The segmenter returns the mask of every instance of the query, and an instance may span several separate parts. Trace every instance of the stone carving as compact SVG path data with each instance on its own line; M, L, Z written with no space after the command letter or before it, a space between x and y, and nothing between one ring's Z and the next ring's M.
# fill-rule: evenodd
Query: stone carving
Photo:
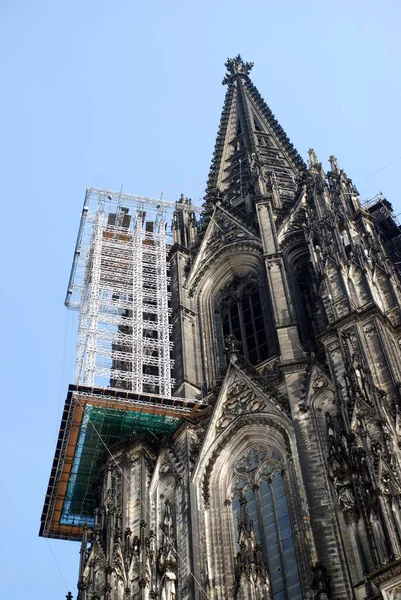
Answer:
M280 358L277 357L272 360L271 360L259 371L261 375L269 377L271 377L279 375L280 371L279 367L280 363Z
M331 576L327 574L327 569L318 561L312 568L312 581L311 585L312 589L316 591L314 598L321 600L330 598L329 589L331 578Z
M166 500L163 522L161 527L162 533L162 538L158 556L158 567L161 578L161 600L175 600L176 596L177 564L177 553L175 545L175 539L172 514L169 500Z
M161 464L159 470L160 474L165 474L173 471L173 469L170 461L166 458L165 458Z
M217 235L216 238L216 244L206 251L194 275L190 280L190 285L189 294L191 297L195 294L195 290L210 266L222 259L223 255L231 251L229 246L217 242ZM260 258L263 253L261 242L256 239L251 239L249 235L237 236L233 233L233 243L237 238L236 246L235 248L238 253L251 254L258 256ZM239 237L247 238L249 239L238 239Z
M242 345L240 341L233 335L229 333L224 339L224 349L228 360L232 362L236 362L236 360L240 354Z
M365 336L366 334L366 338L368 341L371 337L376 336L378 335L376 327L373 323L368 323L370 324L365 325L364 330Z
M206 466L202 480L202 491L205 507L209 508L210 492L210 478L216 461L222 451L226 446L229 440L239 432L243 428L252 425L257 426L270 427L276 430L281 437L285 446L286 450L290 455L291 451L291 444L285 427L280 423L266 415L255 415L249 414L246 419L239 420L232 426L227 434L223 433L217 446L213 452Z
M227 398L223 406L223 413L216 424L216 428L220 430L225 428L239 415L245 412L256 412L263 411L266 407L266 403L263 399L259 398L253 390L249 388L246 382L243 381L232 384L227 393Z
M266 458L267 452L265 449L259 448L252 448L248 453L248 454L240 459L235 466L235 470L239 472L239 473L244 472L249 473L255 471L261 462Z
M317 390L323 387L327 386L327 380L325 376L320 372L319 372L315 374L315 375L312 382L312 389Z
M226 60L225 66L229 72L225 76L222 83L225 85L230 82L232 77L239 74L242 75L248 75L250 72L254 64L253 62L244 62L240 54L234 58Z
M341 482L336 476L334 479L334 485L337 492L340 507L343 513L347 513L350 511L355 509L355 499L354 495L352 491L352 486L350 482L346 479Z
M239 551L236 557L235 580L235 591L234 596L235 600L270 600L270 595L269 591L270 587L267 567L262 552L261 546L256 540L253 523L249 516L246 498L241 494L240 501L241 506L238 527L238 539Z
M356 508L356 503L352 483L349 474L351 470L348 442L341 428L339 418L333 419L330 413L326 413L326 423L328 446L328 455L329 475L336 492L339 506L347 522L357 519L358 515Z
M390 600L401 600L401 586L397 585L397 587L392 590L391 593Z
M246 454L241 457L234 466L234 471L236 475L232 490L233 495L244 494L247 488L257 489L262 481L266 481L271 482L276 475L283 475L284 471L282 465L279 455L269 446L265 447L255 447L248 450Z
M336 340L335 342L330 343L327 349L330 357L334 362L341 353L339 344Z
M244 276L235 275L224 288L220 289L218 306L220 310L225 306L229 306L258 289L257 281L253 273L249 273Z

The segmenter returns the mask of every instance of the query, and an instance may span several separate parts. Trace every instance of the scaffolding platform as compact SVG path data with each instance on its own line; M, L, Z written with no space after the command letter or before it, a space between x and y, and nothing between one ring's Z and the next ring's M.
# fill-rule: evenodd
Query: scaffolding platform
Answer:
M93 525L95 502L94 485L98 477L99 462L109 447L121 441L147 435L152 443L160 444L175 432L185 418L195 419L202 415L206 407L204 400L173 397L174 388L171 333L168 251L173 240L168 222L179 211L194 211L190 203L168 202L114 191L87 188L65 303L67 307L78 310L79 316L75 385L69 386L41 521L40 536L79 541L84 524Z
M58 439L42 515L39 536L80 541L84 524L92 527L95 502L94 485L98 476L99 462L107 447L111 446L118 442L151 432L151 441L162 444L165 439L174 433L185 418L196 419L200 417L206 405L200 401L191 401L180 398L169 398L136 393L127 391L122 393L106 388L90 388L86 386L70 385L64 408Z

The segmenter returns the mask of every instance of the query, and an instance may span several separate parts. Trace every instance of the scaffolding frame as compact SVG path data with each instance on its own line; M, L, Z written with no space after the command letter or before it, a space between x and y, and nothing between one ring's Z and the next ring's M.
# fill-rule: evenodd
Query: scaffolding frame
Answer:
M65 303L68 308L79 309L79 318L75 384L92 387L97 386L143 393L171 398L174 381L171 374L173 365L170 318L171 314L167 252L172 242L168 222L176 209L194 211L194 206L96 188L87 188L73 263Z
M208 405L204 399L190 399L173 396L171 324L168 253L173 241L179 242L176 228L174 234L167 225L170 219L177 221L177 211L199 212L183 196L180 202L171 202L95 188L87 188L65 303L67 307L79 311L75 385L69 386L41 521L40 536L62 539L80 539L84 525L92 526L95 503L93 484L98 475L99 461L106 447L138 435L150 435L153 442L161 443L173 434L184 420L201 418Z

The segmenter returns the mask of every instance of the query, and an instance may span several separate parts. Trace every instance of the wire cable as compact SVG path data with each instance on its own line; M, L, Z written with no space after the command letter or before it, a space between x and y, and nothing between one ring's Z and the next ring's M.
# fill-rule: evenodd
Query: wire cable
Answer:
M363 178L356 182L356 184L357 184L364 181L379 172L394 164L400 160L401 160L401 156L390 162L384 166L376 170L369 175Z
M68 587L65 579L59 564L55 555L48 539L49 538L45 538L51 553L56 564L57 568L65 586L67 593L69 592L69 588Z
M185 181L175 185L165 188L161 191L161 194L164 194L164 192L172 190L188 184L198 180L207 176L207 172L206 174L202 174L196 177Z

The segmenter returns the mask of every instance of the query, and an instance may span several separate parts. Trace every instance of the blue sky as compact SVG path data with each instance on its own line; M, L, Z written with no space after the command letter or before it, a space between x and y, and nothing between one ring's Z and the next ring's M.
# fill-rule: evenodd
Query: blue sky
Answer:
M400 213L399 176L401 160L371 176L373 172L401 157L400 97L401 93L399 28L401 5L397 0L281 1L255 0L176 1L93 0L45 1L2 0L0 7L1 143L0 150L3 275L1 301L3 341L1 345L2 387L0 428L2 491L0 495L2 595L9 600L19 599L26 585L31 599L62 600L69 588L75 596L79 547L76 543L40 540L37 533L67 386L73 379L74 318L63 305L85 187L92 186L119 189L122 183L127 192L176 199L181 191L199 201L203 194L225 91L221 84L226 57L238 54L255 63L251 77L304 159L311 145L324 163L332 153L357 185L364 200L373 197L380 189Z

